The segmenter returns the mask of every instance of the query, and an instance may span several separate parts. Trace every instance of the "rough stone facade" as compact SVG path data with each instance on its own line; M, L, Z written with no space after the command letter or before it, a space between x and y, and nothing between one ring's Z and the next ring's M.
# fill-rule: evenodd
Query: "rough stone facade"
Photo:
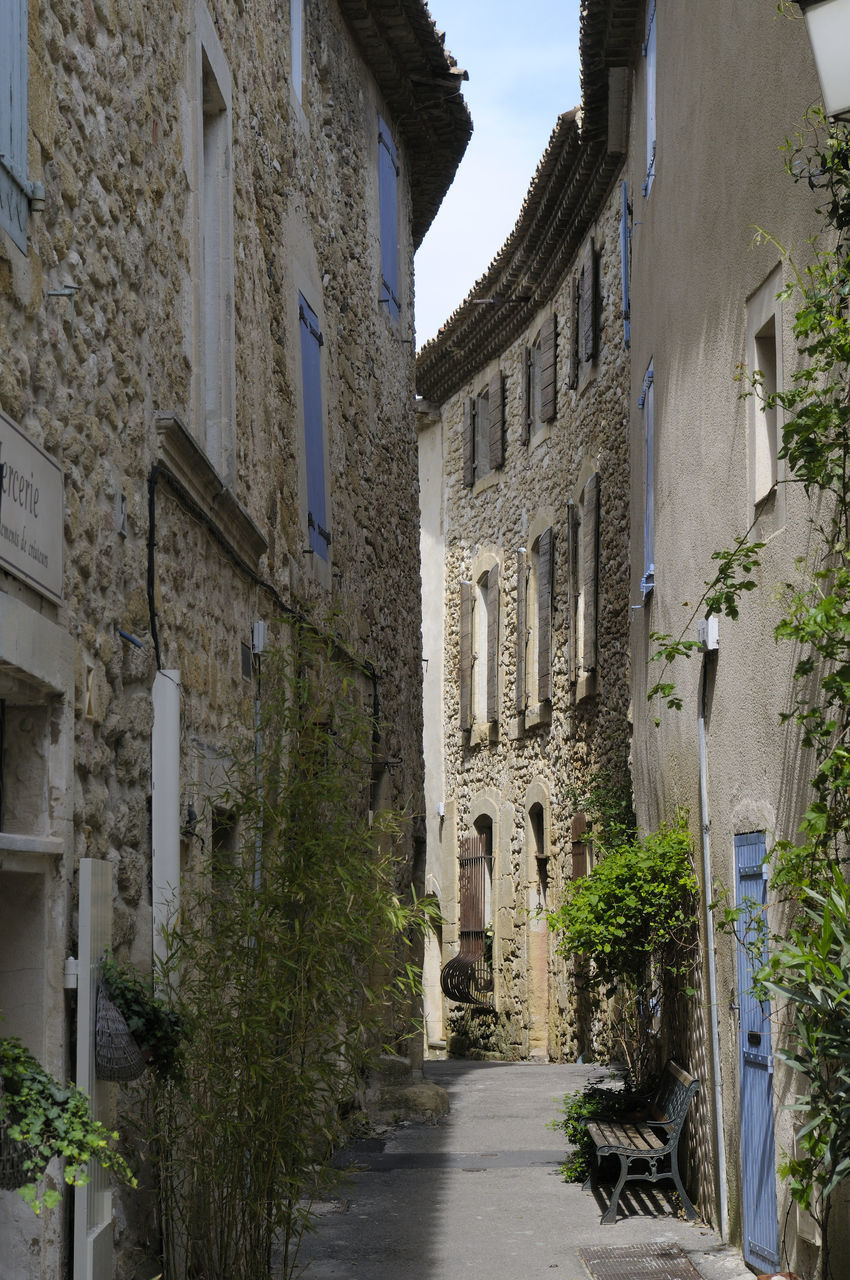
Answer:
M628 754L628 350L624 337L620 243L621 186L604 177L593 209L565 215L564 241L573 243L556 282L502 342L494 335L488 358L459 365L455 350L486 349L483 326L500 324L531 290L522 280L511 290L498 287L534 240L532 232L548 199L570 201L565 173L584 159L586 144L572 115L560 119L511 239L468 301L419 357L418 388L427 401L420 426L425 654L426 779L429 887L438 897L447 923L442 936L442 964L468 946L460 936L459 901L464 838L478 832L491 842L485 921L492 929L493 1013L449 1003L448 1025L443 1021L435 961L427 971L426 1020L432 1046L448 1034L448 1049L511 1058L572 1058L598 1047L576 984L576 961L559 957L538 907L558 905L566 879L581 873L593 848L582 841L580 796L600 771L625 780ZM501 447L469 477L469 417L487 396L488 425L502 389ZM493 615L492 582L498 583L497 641L488 648L480 614ZM551 598L542 602L540 549L549 537ZM551 624L548 688L541 685L540 631ZM495 662L496 696L487 706L482 668ZM471 636L466 634L462 593L472 596ZM589 306L593 348L585 349L584 320ZM547 334L554 334L554 371L546 353ZM596 644L591 658L584 647L592 627ZM471 674L463 673L465 647L471 648Z
M0 708L2 729L0 1002L4 1034L19 1034L57 1077L75 1076L72 1029L88 975L62 980L66 957L80 954L80 860L110 867L106 928L117 956L148 968L164 895L201 837L211 839L208 807L233 741L251 732L257 663L251 655L253 621L266 621L269 645L286 644L293 615L309 618L337 636L339 652L374 671L382 729L373 769L383 802L422 813L421 680L412 325L412 257L464 150L470 127L463 99L433 85L457 85L458 74L422 4L384 5L242 3L31 0L8 0L25 32L16 55L28 96L25 161L30 187L22 248L0 215L0 398L5 478L0 546ZM13 1194L0 1194L0 1254L17 1280L56 1277L75 1253L74 1278L98 1274L74 1245L63 1206L36 1222ZM53 588L13 548L17 458L35 470L49 570L64 565ZM303 366L305 315L299 295L314 312L323 517L311 515L317 480L304 425L315 405ZM115 1199L121 1242L116 1275L134 1275L140 1236L132 1193ZM381 181L380 132L391 134L397 213L388 215ZM389 224L397 239L394 306L383 300ZM407 836L407 878L415 874L416 821ZM96 1106L108 1115L115 1089L97 1085ZM416 109L423 92L431 104L430 124Z

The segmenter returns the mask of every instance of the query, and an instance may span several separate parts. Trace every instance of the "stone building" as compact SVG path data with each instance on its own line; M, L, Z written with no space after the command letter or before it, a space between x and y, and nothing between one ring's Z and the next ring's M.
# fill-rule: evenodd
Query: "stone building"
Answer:
M531 185L514 231L472 293L417 358L422 525L427 861L427 886L438 898L447 924L426 960L426 1025L430 1043L509 1058L570 1058L593 1050L593 1029L576 988L578 959L561 959L539 909L558 904L565 879L583 873L592 854L581 796L599 773L625 778L628 752L628 330L623 308L621 168L626 139L621 80L609 74L610 36L590 17L581 26L584 110L560 116Z
M113 1109L115 1086L95 1081L91 1050L94 977L104 946L148 969L160 926L173 906L194 833L217 839L208 813L234 736L250 733L263 628L267 644L285 644L289 619L297 615L333 629L340 650L369 672L382 726L372 771L384 800L422 812L421 681L413 362L413 255L451 180L472 129L455 68L421 0L274 4L266 0L120 1L0 0L0 465L0 1002L3 1035L19 1035L56 1077L78 1079L102 1116ZM93 1184L37 1221L13 1193L0 1192L0 1274L18 1280L112 1276L114 1214L123 1233L117 1274L131 1274L133 1196ZM407 836L408 877L422 838L413 822Z

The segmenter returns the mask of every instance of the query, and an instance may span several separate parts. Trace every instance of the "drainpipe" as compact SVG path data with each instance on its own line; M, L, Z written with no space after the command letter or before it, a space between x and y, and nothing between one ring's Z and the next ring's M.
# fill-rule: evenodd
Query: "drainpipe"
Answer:
M726 1242L729 1234L728 1202L726 1180L726 1154L723 1121L719 1033L717 1013L717 984L712 910L710 905L711 891L710 821L707 770L706 729L706 708L709 652L716 651L717 642L715 630L712 640L704 641L707 649L703 652L700 677L698 727L700 800L706 949L709 995L709 1021L711 1032L712 1071L714 1084L714 1108L720 1226L721 1237ZM708 621L716 624L716 618Z

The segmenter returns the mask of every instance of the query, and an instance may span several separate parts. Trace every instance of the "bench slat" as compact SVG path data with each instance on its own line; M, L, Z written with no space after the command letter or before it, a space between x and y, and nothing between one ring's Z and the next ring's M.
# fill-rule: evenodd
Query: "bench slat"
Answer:
M591 1122L586 1127L596 1147L623 1147L638 1150L660 1150L667 1146L668 1140L666 1136L659 1136L654 1130L642 1125Z

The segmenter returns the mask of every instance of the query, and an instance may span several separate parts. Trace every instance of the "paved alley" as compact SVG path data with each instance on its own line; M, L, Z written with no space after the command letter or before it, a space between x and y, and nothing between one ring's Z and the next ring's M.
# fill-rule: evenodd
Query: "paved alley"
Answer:
M554 1280L589 1280L578 1249L677 1243L704 1280L753 1280L737 1253L724 1247L706 1226L650 1214L651 1197L622 1197L621 1206L629 1215L608 1228L600 1226L601 1211L592 1194L563 1181L557 1169L564 1152L563 1135L546 1127L558 1113L562 1095L605 1073L602 1068L560 1064L510 1064L453 1060L426 1064L426 1075L450 1092L451 1114L437 1125L406 1124L392 1132L381 1150L357 1150L358 1171L348 1175L331 1200L321 1206L317 1231L304 1241L300 1261L307 1266L305 1280ZM621 1270L623 1280L643 1272Z

